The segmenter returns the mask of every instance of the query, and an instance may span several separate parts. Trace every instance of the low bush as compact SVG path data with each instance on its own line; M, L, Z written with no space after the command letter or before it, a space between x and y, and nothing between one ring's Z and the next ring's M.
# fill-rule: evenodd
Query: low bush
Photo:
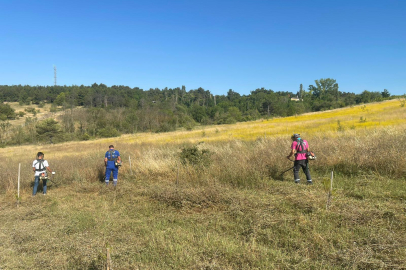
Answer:
M211 162L211 158L210 160L211 155L210 151L206 149L199 149L198 145L192 145L194 146L186 147L182 148L180 155L180 160L183 165L190 164L190 165L199 166L209 166Z
M101 128L103 129L99 129L97 133L98 135L99 136L104 138L115 137L119 136L121 134L116 130L118 129L112 128Z

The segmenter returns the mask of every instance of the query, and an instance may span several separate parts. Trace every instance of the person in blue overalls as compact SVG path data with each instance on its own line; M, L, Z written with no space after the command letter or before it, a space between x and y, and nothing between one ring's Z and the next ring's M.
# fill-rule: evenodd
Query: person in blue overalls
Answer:
M121 159L119 151L115 150L113 145L109 145L109 151L106 152L104 161L105 163L106 170L105 177L105 182L108 186L111 173L112 171L113 175L113 185L115 186L117 185L118 175L118 169L120 165L121 167Z

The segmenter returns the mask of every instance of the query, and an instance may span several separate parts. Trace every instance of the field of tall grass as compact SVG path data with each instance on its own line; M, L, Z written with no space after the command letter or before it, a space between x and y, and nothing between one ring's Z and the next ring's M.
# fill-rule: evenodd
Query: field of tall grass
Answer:
M406 269L406 160L403 146L406 142L405 108L393 101L332 111L223 126L207 127L199 130L168 133L127 135L117 138L49 145L12 147L0 149L1 166L0 197L0 269L103 269L107 265L106 248L110 250L113 269ZM291 141L289 135L294 132L300 132L316 153L318 159L310 164L314 185L294 184L292 172L281 173L293 165L286 159ZM32 162L37 151L43 151L52 169L57 172L48 189L48 195L32 197ZM109 144L114 144L124 160L116 189L103 183L103 158ZM327 206L331 171L335 171L331 203ZM17 170L21 162L21 194L17 201Z

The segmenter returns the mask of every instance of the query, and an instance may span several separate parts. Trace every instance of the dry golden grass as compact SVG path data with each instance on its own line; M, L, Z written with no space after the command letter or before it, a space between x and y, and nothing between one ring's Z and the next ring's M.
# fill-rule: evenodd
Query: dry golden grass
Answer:
M402 146L406 144L404 110L397 103L385 102L367 106L363 109L357 107L322 113L312 114L289 118L204 128L199 130L157 134L139 134L85 142L72 142L54 145L12 147L0 149L2 165L0 188L0 269L103 269L106 261L105 252L107 246L111 249L114 269L403 269L406 264L406 217L404 212L406 161ZM291 171L280 177L280 173L292 165L285 157L289 152L290 136L292 132L302 132L319 158L310 165L314 186L294 185ZM58 185L50 183L48 195L32 197L32 178L31 163L37 151L43 151L52 168L57 172L54 180ZM120 171L118 189L103 185L103 158L108 144L114 144L121 154L125 164ZM204 141L198 148L209 150L211 163L207 165L182 165L179 156L182 147L187 147L199 141ZM381 124L337 130L337 119L346 127L350 117L356 120L360 115ZM330 177L331 169L335 172L333 199L330 208L326 209L327 196L324 184ZM18 207L16 197L18 163L22 163L22 190ZM128 161L131 156L132 169ZM353 115L346 113L353 110Z

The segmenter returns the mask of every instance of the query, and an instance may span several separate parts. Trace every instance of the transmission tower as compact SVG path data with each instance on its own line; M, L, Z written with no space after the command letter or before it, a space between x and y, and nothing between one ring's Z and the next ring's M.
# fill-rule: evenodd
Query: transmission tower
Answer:
M57 84L57 69L55 65L54 66L54 86L58 85Z

